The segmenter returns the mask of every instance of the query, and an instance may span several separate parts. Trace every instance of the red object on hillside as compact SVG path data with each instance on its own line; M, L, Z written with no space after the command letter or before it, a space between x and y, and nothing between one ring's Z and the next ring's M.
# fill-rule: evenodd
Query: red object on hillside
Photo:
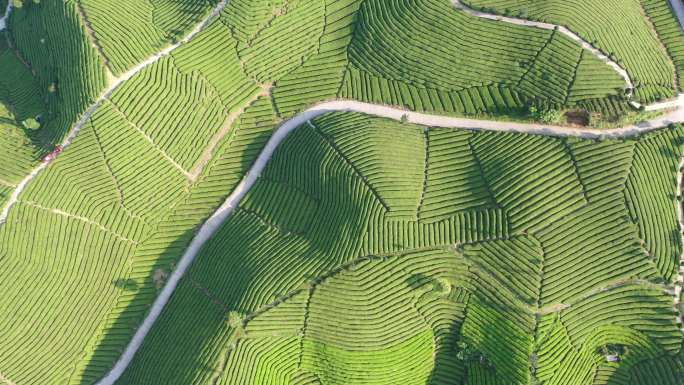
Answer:
M46 163L48 163L56 158L62 151L62 146L58 145L59 146L56 146L54 150L43 158L43 162Z

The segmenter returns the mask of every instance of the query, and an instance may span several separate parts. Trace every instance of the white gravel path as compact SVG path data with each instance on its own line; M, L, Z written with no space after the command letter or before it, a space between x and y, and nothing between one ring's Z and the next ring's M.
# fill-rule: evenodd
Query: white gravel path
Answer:
M462 3L460 0L451 0L454 7L476 17L518 25L538 28L548 30L556 30L577 42L584 48L591 52L595 56L613 68L625 81L628 92L628 96L631 96L634 88L633 83L626 70L589 43L576 34L565 27L552 24L505 16L491 14L475 10Z
M4 14L2 18L0 18L0 31L4 30L7 26L6 25L6 21L11 13L11 12L13 8L13 2L12 0L8 0L8 3Z
M214 214L202 225L154 303L147 316L113 369L97 384L102 385L112 385L123 373L132 360L145 338L174 292L180 280L199 252L204 243L212 237L252 187L279 145L294 129L316 117L331 112L357 112L400 121L404 119L411 123L435 127L452 128L460 128L557 136L576 136L586 138L611 137L624 137L633 136L659 128L670 123L684 121L684 113L680 110L645 125L627 127L610 130L580 129L539 124L527 124L460 118L426 114L404 110L397 108L355 101L342 100L321 103L310 108L283 123L275 132L253 165L240 183Z

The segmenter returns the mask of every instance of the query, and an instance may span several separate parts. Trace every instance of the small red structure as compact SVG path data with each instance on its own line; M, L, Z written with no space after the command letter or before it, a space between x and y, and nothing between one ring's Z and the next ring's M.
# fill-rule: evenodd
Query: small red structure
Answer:
M43 158L43 163L48 163L55 159L62 151L62 146L58 145L57 145L54 150Z

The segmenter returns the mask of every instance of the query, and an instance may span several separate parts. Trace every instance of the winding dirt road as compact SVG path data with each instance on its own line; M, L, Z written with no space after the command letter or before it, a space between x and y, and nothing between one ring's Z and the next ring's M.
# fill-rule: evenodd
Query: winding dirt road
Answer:
M565 27L553 24L505 16L491 14L475 10L462 3L462 0L452 0L452 3L455 8L477 17L490 20L504 22L516 25L532 27L548 30L555 30L567 36L574 41L578 42L583 48L589 51L598 58L614 69L625 81L629 98L633 93L633 83L626 70L607 56L602 52L576 34ZM640 105L636 102L636 108Z
M684 121L684 110L679 110L644 125L632 126L610 130L582 129L534 124L511 123L441 116L408 111L392 107L347 100L341 100L322 103L314 106L286 121L277 129L249 171L237 187L211 217L202 225L155 301L147 316L113 369L97 384L102 385L113 385L126 369L172 295L187 269L192 263L202 247L218 230L222 224L239 204L244 195L250 190L282 141L296 128L319 116L331 112L356 112L400 121L404 119L411 123L435 127L498 131L557 136L574 136L586 138L612 137L616 138L633 136L660 128L670 123Z
M204 244L212 237L254 184L279 145L294 129L316 117L331 112L357 112L401 121L405 119L409 122L428 126L448 128L459 128L557 136L575 136L585 138L597 138L604 137L621 138L639 135L662 127L672 123L684 122L684 96L680 95L676 100L659 103L645 108L650 111L677 108L664 116L640 124L609 130L575 128L538 124L515 123L451 117L426 114L385 106L346 100L325 102L314 106L286 121L277 129L247 174L236 188L213 215L202 225L158 296L142 324L111 371L100 381L97 385L113 385L132 361L142 343L171 297L178 284ZM563 27L558 30L569 36L610 65L624 78L628 88L632 89L632 82L625 70L573 33ZM539 23L516 19L507 20L499 17L468 10L472 15L523 25L539 27ZM682 277L680 274L675 291L680 293ZM677 191L680 191L682 176L679 172ZM684 6L679 21L684 26ZM461 4L458 0L454 0L454 6ZM549 29L555 29L557 26L548 25ZM678 207L678 215L682 215Z
M8 3L4 14L2 18L0 18L0 31L3 31L6 27L6 21L11 13L11 12L13 8L13 2L12 0L8 0Z

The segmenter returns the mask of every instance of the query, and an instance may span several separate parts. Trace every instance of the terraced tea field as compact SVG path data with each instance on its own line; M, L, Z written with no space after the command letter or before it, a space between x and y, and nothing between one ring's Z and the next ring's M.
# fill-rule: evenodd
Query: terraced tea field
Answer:
M680 92L680 53L684 38L674 10L684 11L683 4L660 0L541 2L478 0L452 3L447 0L152 0L116 2L105 0L0 1L8 28L0 33L0 375L0 384L294 384L643 384L684 385L684 339L681 308L683 218L681 204L684 102ZM588 117L589 128L546 118L564 112ZM598 122L615 128L591 127Z
M629 379L646 378L665 361L662 382L681 365L682 336L666 285L676 277L681 249L674 199L673 193L684 131L678 127L632 139L602 141L423 127L348 112L323 115L300 126L285 140L230 218L201 250L120 383L193 383L248 384L268 378L288 383L346 384L351 383L487 383L499 377L524 385L533 378L550 383L591 377L596 373ZM661 200L666 211L655 220L640 214L634 203ZM670 191L654 191L654 180L643 181L641 159L651 159L651 176L661 174ZM607 363L601 349L608 344L621 345L627 352L619 366Z
M645 102L672 97L681 86L682 55L682 33L677 20L670 10L667 1L647 0L567 1L490 0L470 0L466 2L472 7L565 26L620 63L628 72L635 84L637 98Z

